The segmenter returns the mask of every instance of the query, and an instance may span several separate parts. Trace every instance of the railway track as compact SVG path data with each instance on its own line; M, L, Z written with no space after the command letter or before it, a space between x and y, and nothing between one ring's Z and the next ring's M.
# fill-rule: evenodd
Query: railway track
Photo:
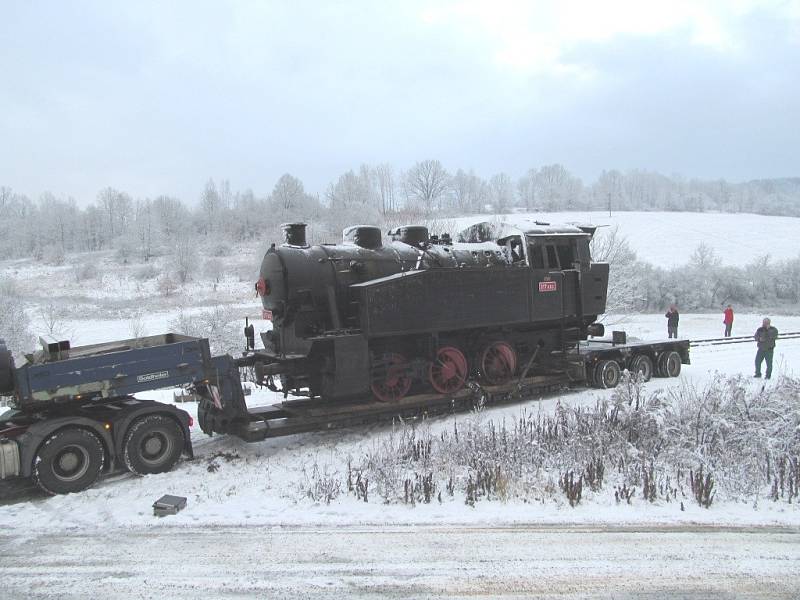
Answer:
M752 335L745 336L740 336L694 340L690 340L690 347L699 347L706 346L723 345L741 343L755 343L754 339ZM791 332L787 332L779 333L778 341L790 339L796 339L800 338L800 331L795 331Z

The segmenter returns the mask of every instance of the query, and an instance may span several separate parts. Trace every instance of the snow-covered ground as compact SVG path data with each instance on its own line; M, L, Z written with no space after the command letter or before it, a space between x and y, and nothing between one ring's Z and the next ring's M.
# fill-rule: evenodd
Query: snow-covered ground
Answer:
M650 595L687 598L728 597L795 599L798 590L800 511L796 504L749 498L734 502L715 502L708 510L693 503L646 502L638 493L629 504L615 502L611 490L588 494L575 509L562 500L541 503L484 501L468 507L462 495L416 506L361 501L346 493L329 504L309 500L299 489L314 467L341 473L347 458L375 449L393 431L390 424L299 435L250 444L228 437L208 438L194 426L195 460L181 462L172 473L139 478L124 474L105 479L94 488L78 494L50 498L38 497L0 506L0 577L11 597L88 597L102 587L104 597L216 598L221 597L457 597L638 598ZM692 362L677 379L653 379L648 388L701 385L722 374L751 374L754 345L747 343L693 349ZM613 392L589 389L485 410L481 419L514 419L523 409L552 412L558 403L590 405ZM640 315L617 325L632 336L650 339L664 338L664 315ZM691 338L719 337L721 315L683 315L681 334ZM800 340L781 340L776 349L776 373L796 377L800 371ZM166 492L188 497L188 507L176 516L160 519L152 516L152 502ZM419 425L439 432L477 417L464 413L436 418ZM737 315L734 334L752 333L762 315ZM800 331L800 317L782 317L774 322L783 331ZM255 404L278 401L272 394L257 391L251 399ZM170 402L171 389L148 396ZM194 404L180 406L194 413ZM765 383L753 380L754 390Z
M161 597L187 597L258 593L291 596L309 592L331 597L384 592L407 596L440 594L522 597L559 588L579 597L593 597L604 581L614 581L625 597L642 590L675 591L698 597L711 590L790 598L797 589L791 574L800 570L800 553L794 539L800 529L798 505L752 497L715 501L708 510L692 502L647 502L638 493L629 504L616 502L612 488L587 493L576 508L555 496L534 504L520 499L481 501L470 507L459 493L425 505L385 504L374 494L366 503L345 492L329 504L312 501L305 492L315 470L343 478L349 460L377 451L396 429L388 424L291 436L250 444L225 436L207 437L195 426L192 433L197 458L183 461L170 473L140 478L118 473L83 493L51 498L25 493L10 499L0 483L0 575L13 596L96 596L95 582L110 583L118 596L151 595L140 590L160 590ZM145 335L164 332L181 312L189 315L221 303L240 317L260 314L248 269L255 271L259 257L247 255L237 275L225 275L216 286L199 281L185 285L174 296L158 296L154 278L139 279L135 267L116 267L110 257L101 260L104 275L87 286L72 279L70 267L42 266L27 260L0 264L0 277L12 278L26 303L36 334L44 333L45 305L51 298L59 303L58 327L77 345L128 337L135 324ZM752 226L772 233L770 251L772 258L796 256L796 218L640 213L535 215L554 222L577 221L617 224L641 258L663 265L683 263L700 242L709 243L725 261L742 264L764 252L751 239ZM646 389L700 388L721 377L753 374L754 343L694 348L691 362L677 379L653 379ZM486 409L478 416L466 413L432 418L416 425L435 435L474 420L512 421L524 411L551 415L558 405L591 406L614 392L586 389ZM606 330L625 329L630 338L653 340L667 337L664 315L608 316ZM722 313L681 315L680 337L698 339L722 336ZM733 335L750 335L767 315L781 332L800 331L800 317L737 313ZM800 377L800 340L779 340L775 355L775 377ZM187 496L189 506L175 517L153 518L152 502L165 493ZM253 405L280 402L278 395L258 390L247 401ZM170 403L174 389L144 395ZM38 572L36 593L27 588L31 568ZM747 383L756 394L766 382L758 380ZM676 588L683 575L696 583ZM586 550L573 561L573 547ZM194 404L180 405L194 415Z
M300 490L314 467L342 475L348 459L373 451L392 430L391 424L298 435L248 444L227 436L208 438L194 425L195 461L182 461L172 473L141 478L125 474L113 476L81 494L30 500L0 507L0 527L8 531L46 531L116 527L155 528L178 526L289 525L435 524L445 522L472 525L523 523L666 523L769 524L800 525L800 512L793 504L761 502L754 508L754 497L733 503L715 502L709 510L687 501L683 510L675 503L650 503L640 499L630 505L614 503L613 490L591 495L575 509L560 501L533 506L525 502L482 502L470 507L461 495L411 509L404 505L385 505L376 500L366 503L344 493L329 505L311 502ZM695 348L692 353L692 362L677 379L653 379L647 387L701 386L722 375L753 374L754 343ZM589 405L614 393L610 390L588 389L485 410L482 419L516 419L522 410L552 412L557 403ZM775 353L775 377L800 375L800 340L780 340ZM685 315L680 332L682 336L697 339L720 336L720 315ZM634 338L664 339L664 315L639 315L620 325ZM151 503L164 492L189 497L189 507L180 514L165 520L152 519ZM422 425L435 432L452 429L454 424L474 417L465 413L431 419ZM742 335L754 332L762 315L738 315L733 333ZM781 331L800 331L800 317L784 317L774 322ZM280 401L280 397L269 392L255 391L249 401L255 405ZM170 402L173 390L165 390L144 396ZM182 404L182 408L194 413L195 404ZM758 387L765 382L758 380L751 384Z

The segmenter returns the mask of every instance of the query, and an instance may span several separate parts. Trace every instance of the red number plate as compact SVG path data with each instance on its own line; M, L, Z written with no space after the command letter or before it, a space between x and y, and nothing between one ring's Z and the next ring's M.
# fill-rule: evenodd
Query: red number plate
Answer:
M264 320L272 321L273 319L273 314L271 310L264 309L262 312L262 316Z
M550 292L557 291L557 281L540 281L538 284L538 288L539 292Z

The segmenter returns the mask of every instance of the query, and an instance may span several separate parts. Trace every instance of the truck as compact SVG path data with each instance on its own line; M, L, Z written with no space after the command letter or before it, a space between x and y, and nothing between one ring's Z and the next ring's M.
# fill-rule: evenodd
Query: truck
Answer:
M159 388L188 387L197 400L198 425L205 434L233 435L249 443L275 437L397 417L406 417L468 409L477 404L515 401L548 391L584 385L613 389L619 382L624 369L642 378L679 376L682 364L690 364L689 340L646 342L628 341L623 332L614 332L611 338L586 341L549 356L546 369L532 367L535 356L525 365L521 365L513 380L494 385L472 385L447 394L418 389L392 403L369 396L338 401L311 396L299 389L291 399L284 389L284 401L265 406L248 407L242 381L245 377L276 391L268 355L254 348L252 325L245 328L247 348L238 358L227 354L212 357L207 339L172 333L70 348L69 342L42 342L42 350L26 356L25 364L17 368L10 353L0 340L0 395L10 399L11 408L0 416L0 479L29 478L48 495L82 491L95 483L103 474L126 470L138 476L170 471L184 455L192 458L192 416L173 405L135 396Z

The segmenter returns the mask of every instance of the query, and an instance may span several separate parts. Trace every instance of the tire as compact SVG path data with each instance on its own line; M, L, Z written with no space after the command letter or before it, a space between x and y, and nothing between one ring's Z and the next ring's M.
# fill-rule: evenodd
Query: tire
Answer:
M681 362L680 355L674 351L665 351L658 358L656 373L657 377L676 377L680 374L681 368Z
M131 472L137 475L157 474L169 471L179 461L184 445L184 438L182 430L176 421L168 416L157 414L152 414L136 420L127 431L124 439L122 456L126 468Z
M92 486L100 476L105 462L105 453L103 445L98 436L88 430L73 427L57 431L44 441L35 454L32 479L40 489L51 495L79 492Z
M654 370L653 362L649 356L642 354L634 357L630 364L629 370L631 374L639 374L644 382L648 382L652 378Z
M619 364L613 360L602 360L595 366L594 380L598 388L609 389L617 386L621 377L621 370Z
M681 374L682 362L679 353L675 351L670 351L664 355L664 366L663 368L664 376L669 377L677 377Z

